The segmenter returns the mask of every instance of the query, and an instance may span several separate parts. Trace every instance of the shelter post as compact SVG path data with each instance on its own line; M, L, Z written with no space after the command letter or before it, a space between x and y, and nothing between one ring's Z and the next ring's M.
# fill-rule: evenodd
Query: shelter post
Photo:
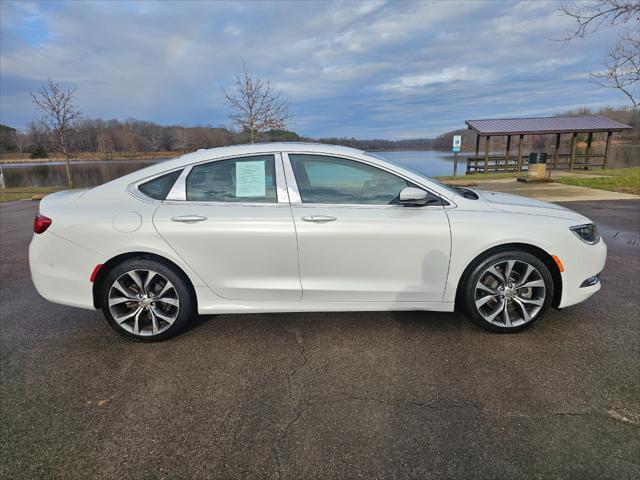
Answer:
M578 135L575 131L573 134L572 132L571 149L570 159L569 170L573 170L574 162L575 162L576 148L577 135Z
M586 152L585 162L587 165L585 166L588 170L588 164L590 163L590 157L592 144L593 136L593 132L589 132L588 137Z
M485 139L485 147L484 164L484 168L483 173L487 173L488 171L488 164L490 148L490 136L486 136Z
M608 163L609 159L610 148L612 136L613 131L609 131L608 133L607 131L607 138L605 147L603 168L607 168Z
M522 133L519 137L517 163L517 171L521 171L522 169L522 148L524 135Z
M560 147L561 134L559 132L556 136L555 148L553 162L553 169L557 169L557 164Z
M511 135L508 135L507 138L506 150L505 155L505 168L508 172L509 168L510 159L511 139Z
M478 161L480 146L480 135L478 134L477 133L476 138L475 154L474 163L474 173L477 173L478 167Z

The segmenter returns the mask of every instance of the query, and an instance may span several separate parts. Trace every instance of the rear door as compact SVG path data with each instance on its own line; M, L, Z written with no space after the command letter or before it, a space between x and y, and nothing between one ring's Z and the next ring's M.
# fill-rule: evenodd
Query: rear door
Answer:
M402 206L398 203L400 191L407 186L422 188L388 171L355 159L323 155L288 153L283 158L292 210L298 237L300 272L304 300L323 302L358 301L365 302L442 301L449 264L450 248L450 232L448 220L441 201L433 193L435 204L419 207Z
M194 165L185 169L165 201L160 205L154 216L154 223L159 233L182 258L208 285L217 294L226 299L295 301L301 299L301 287L299 279L296 236L285 186L281 155L276 153L229 158Z

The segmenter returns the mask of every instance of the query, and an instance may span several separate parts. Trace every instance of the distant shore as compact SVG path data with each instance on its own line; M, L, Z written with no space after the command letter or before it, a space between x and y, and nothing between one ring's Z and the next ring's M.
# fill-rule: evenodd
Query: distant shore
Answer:
M177 157L188 152L172 151L161 151L157 152L112 153L108 154L100 152L83 152L75 154L70 158L70 162L97 161L136 161L138 160L149 161L165 159ZM66 158L64 155L55 154L51 154L46 158L31 158L30 154L26 153L22 155L10 154L4 154L0 155L0 164L40 163L64 162Z
M117 153L107 154L100 152L83 152L73 155L70 159L71 162L103 161L147 161L162 160L177 157L194 151L159 151L153 152ZM30 154L26 153L22 155L10 154L0 154L0 164L42 163L65 162L65 155L51 154L46 158L30 158ZM377 149L370 151L375 152L400 151L423 151L423 149ZM435 151L452 153L449 150L429 149ZM472 152L460 152L461 157L468 154L472 154Z

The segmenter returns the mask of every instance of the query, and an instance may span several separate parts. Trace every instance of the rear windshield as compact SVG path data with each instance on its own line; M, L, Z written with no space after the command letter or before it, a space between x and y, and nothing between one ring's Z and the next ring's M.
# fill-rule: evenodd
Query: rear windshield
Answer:
M164 200L173 186L175 182L180 175L182 170L171 172L144 183L138 186L139 190L146 195L154 199L160 200Z

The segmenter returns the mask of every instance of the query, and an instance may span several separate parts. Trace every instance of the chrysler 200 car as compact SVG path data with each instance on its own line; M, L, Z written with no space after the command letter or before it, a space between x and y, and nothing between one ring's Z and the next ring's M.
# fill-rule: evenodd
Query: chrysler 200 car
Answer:
M550 306L561 308L581 302L600 289L599 275L605 265L606 247L592 221L564 207L517 196L450 187L365 152L338 146L297 143L273 143L227 147L200 151L162 162L94 188L55 193L41 200L29 253L32 278L39 293L50 301L87 309L101 309L112 328L128 338L145 341L163 340L177 333L195 314L271 312L420 310L449 312L458 308L477 324L493 332L517 332L539 323Z

